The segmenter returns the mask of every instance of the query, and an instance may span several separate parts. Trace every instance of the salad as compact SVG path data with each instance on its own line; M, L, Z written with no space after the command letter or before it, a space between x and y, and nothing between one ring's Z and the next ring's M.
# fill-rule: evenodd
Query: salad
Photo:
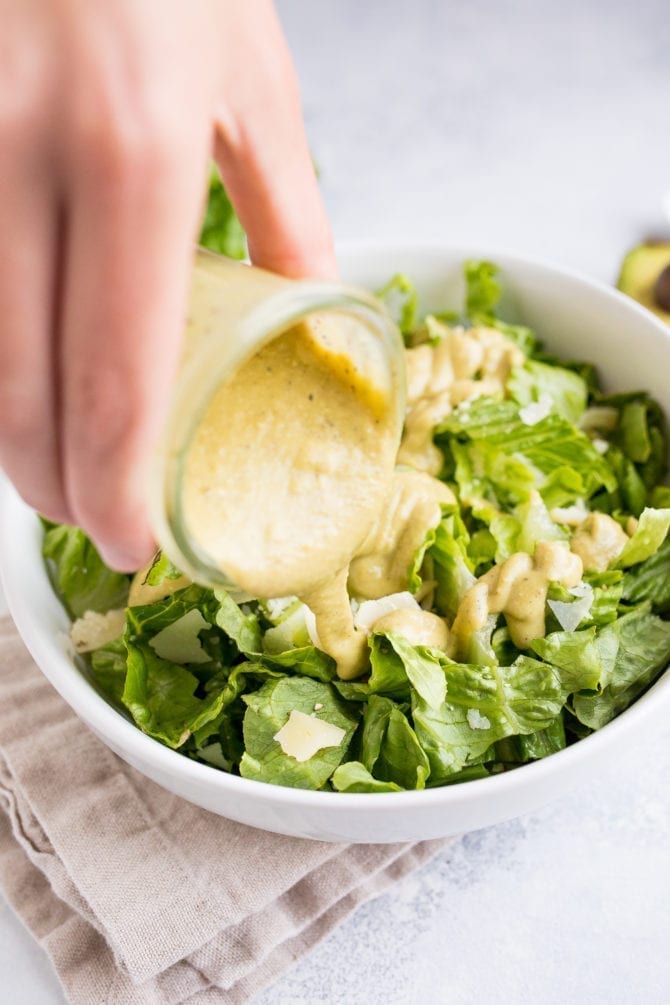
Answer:
M83 669L99 692L151 737L184 755L220 770L269 783L338 792L396 792L480 779L552 754L592 733L626 709L657 679L670 660L670 489L664 485L666 446L662 409L643 391L605 395L591 363L566 362L546 353L532 330L503 321L495 311L501 294L496 267L487 261L464 263L467 291L463 313L419 316L417 294L409 277L396 275L379 294L398 322L407 344L410 404L398 463L444 485L436 517L410 556L402 589L388 597L350 599L355 623L367 632L368 666L356 680L339 679L334 659L319 647L311 610L294 597L237 602L227 593L193 584L161 553L133 578L109 569L80 528L44 522L43 554L51 581L72 620L71 638ZM411 631L416 611L439 626L428 642ZM215 188L218 204L226 214L225 194ZM455 360L470 359L459 378ZM210 202L209 227L218 207Z

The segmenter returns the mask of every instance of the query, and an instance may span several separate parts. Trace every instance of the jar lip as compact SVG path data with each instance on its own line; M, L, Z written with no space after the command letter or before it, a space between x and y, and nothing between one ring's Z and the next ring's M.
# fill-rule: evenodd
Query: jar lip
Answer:
M343 313L360 320L364 329L377 337L384 348L396 401L392 412L400 435L404 418L405 376L402 364L402 337L384 304L369 292L331 280L291 280L291 285L274 293L251 308L234 326L235 338L212 339L186 363L173 388L173 401L162 436L155 451L150 480L150 516L158 540L178 567L193 580L211 588L223 588L233 592L237 587L208 556L188 532L182 505L181 486L189 447L207 409L221 384L263 347L302 320L317 312ZM198 400L198 408L193 408L193 400Z

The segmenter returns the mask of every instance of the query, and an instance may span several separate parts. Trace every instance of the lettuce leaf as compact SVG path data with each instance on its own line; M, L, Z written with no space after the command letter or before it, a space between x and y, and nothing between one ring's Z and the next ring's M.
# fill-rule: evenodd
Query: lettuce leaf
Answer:
M502 286L496 277L500 270L495 264L487 261L469 260L464 263L464 273L466 285L465 313L466 319L476 325L483 325L497 329L513 342L527 355L534 351L537 341L533 332L528 327L508 323L497 316L498 307L502 292Z
M533 733L507 738L495 744L495 758L497 762L513 766L542 758L567 747L567 741L563 717L559 715L546 728Z
M405 274L395 274L391 280L375 294L382 302L403 335L408 336L415 330L418 324L418 294L412 281Z
M443 702L446 692L444 671L440 661L443 654L427 647L415 647L395 632L374 633L370 638L371 660L371 673L368 683L370 696L377 694L390 695L401 700L409 700L411 690L420 696L429 707L438 708Z
M635 464L646 489L651 489L660 481L666 466L666 447L663 415L659 405L644 392L640 392L610 397L605 399L606 404L620 404L620 415L615 434L614 439L626 457Z
M403 791L401 786L393 782L384 781L374 778L365 766L361 762L351 761L338 766L332 775L331 782L335 791L354 793L387 792L394 792Z
M447 447L446 454L453 464L453 477L458 487L460 497L465 505L485 501L495 507L513 507L529 498L531 492L538 484L537 472L522 457L509 454L503 447L485 442L463 442L452 440L447 443L440 437L437 444L442 448Z
M218 590L213 593L216 600L219 604L215 614L215 623L236 645L240 652L249 655L259 654L262 650L261 637L261 632L257 616L251 613L246 613L224 590Z
M563 691L557 671L550 665L526 656L520 656L511 667L476 666L445 661L447 695L445 703L436 711L414 694L412 700L412 713L416 735L429 759L431 784L442 781L485 755L492 745L505 737L536 732L547 727L560 714L564 701Z
M200 245L214 252L235 259L245 259L247 251L245 233L226 192L216 165L212 164L210 170L208 200L199 238Z
M512 373L507 383L507 391L520 406L525 406L546 397L550 402L552 410L569 422L576 424L587 406L588 390L585 380L577 373L557 365L551 365L535 360L529 360L521 367L517 367Z
M264 666L270 668L288 671L327 683L334 680L336 676L336 665L334 659L313 646L308 646L294 649L278 654L268 654L258 657L258 662Z
M82 530L72 526L48 524L43 538L42 553L52 586L69 614L73 618L81 617L88 611L104 613L112 609L125 607L130 585L130 576L111 570L105 565L96 548Z
M651 601L653 613L667 613L670 609L670 539L666 539L657 551L643 562L627 569L623 575L622 596L625 601L631 604L637 604L643 601Z
M216 717L222 707L224 699L224 690L200 698L196 694L199 684L198 678L180 665L158 657L148 644L133 642L130 633L126 635L127 656L127 671L122 698L123 703L130 712L137 725L146 733L173 748L182 747L191 734Z
M467 590L476 582L472 563L468 554L469 535L459 514L455 510L445 516L435 530L434 539L428 551L433 565L433 574L437 583L436 594L436 608L452 621L461 601Z
M464 263L464 272L466 284L466 295L465 308L466 316L476 323L482 320L487 320L493 316L501 296L502 286L496 278L499 272L499 267L488 261L469 260Z
M565 467L571 468L581 475L586 499L601 486L612 492L616 487L616 480L606 460L595 450L590 439L570 422L556 414L550 414L533 425L524 424L519 415L519 406L510 400L498 401L483 397L471 402L469 409L458 408L436 428L435 440L446 453L452 449L452 442L486 444L498 448L506 454L519 456L545 475Z
M594 729L600 728L631 704L649 685L670 660L670 623L651 613L650 606L647 602L601 630L599 640L601 645L608 644L615 651L607 673L603 675L603 688L597 695L575 695L573 702L573 711L580 722Z
M429 763L412 727L399 707L391 699L372 694L365 710L361 743L361 764L378 780L394 783L404 789L423 788L429 773Z
M181 578L183 574L174 565L163 551L159 550L156 554L146 575L145 582L149 585L159 585L166 579L177 579Z
M617 567L624 568L638 564L653 556L659 549L666 538L670 527L670 509L659 509L645 508L640 515L637 528L626 544L616 562Z
M592 625L602 626L616 620L619 613L619 605L623 597L624 585L624 575L621 570L608 570L601 573L593 571L586 571L582 580L593 588L593 599L588 618L583 624L583 628Z
M580 690L596 690L600 685L603 672L603 659L596 635L596 627L573 632L561 631L551 633L544 638L531 641L531 648L540 658L558 669L562 690L565 696Z
M240 772L243 777L298 788L321 789L344 757L359 719L341 700L331 685L300 677L282 677L267 682L256 693L243 695L243 699L247 706L243 727L245 751L240 762ZM345 734L339 746L321 748L307 761L301 762L283 752L281 745L274 737L285 724L293 710L315 716L343 729Z
M123 707L122 700L127 669L127 651L123 638L119 638L103 646L92 652L90 657L91 675L98 689L114 704L119 707Z

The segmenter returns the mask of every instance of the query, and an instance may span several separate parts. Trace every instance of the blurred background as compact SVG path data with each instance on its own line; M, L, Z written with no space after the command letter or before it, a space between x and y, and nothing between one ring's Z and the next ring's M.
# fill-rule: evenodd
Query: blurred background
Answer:
M614 281L623 252L643 238L664 231L660 199L670 184L670 19L667 0L342 0L279 0L278 7L299 71L309 134L337 239L439 240L483 245L536 254Z

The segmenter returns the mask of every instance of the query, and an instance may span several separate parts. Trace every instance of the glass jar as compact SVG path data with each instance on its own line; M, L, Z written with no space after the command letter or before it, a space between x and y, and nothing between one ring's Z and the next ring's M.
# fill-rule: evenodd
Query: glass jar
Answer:
M220 520L244 517L251 527L262 517L265 470L253 468L256 461L267 466L268 437L276 433L278 450L286 428L293 437L304 435L304 448L320 465L319 450L329 450L330 420L325 423L316 403L314 424L306 417L298 427L289 392L278 395L284 415L276 401L268 400L268 411L274 410L271 428L258 432L258 458L254 458L256 430L244 428L238 382L281 335L286 337L300 325L307 325L315 345L346 370L379 404L379 442L393 443L393 464L402 429L405 406L403 346L401 335L383 306L372 295L331 281L292 280L198 249L195 260L182 356L173 391L169 414L150 480L150 513L158 542L175 564L196 583L240 592L238 579L225 555L215 550L210 521L202 519L202 500L223 499ZM235 497L234 477L213 463L206 489L194 489L195 466L205 445L214 458L217 452L216 429L226 432L225 411L228 401L235 402L236 414L229 413L231 427L241 422L247 450L242 457L243 478L258 477L257 495ZM326 532L347 534L340 501L319 490L319 475L310 483ZM307 526L304 492L287 493L277 478L267 490L282 493L281 519L297 519ZM361 519L355 524L357 538L371 529L375 504L362 499ZM294 591L287 561L287 589L265 595L284 596ZM352 429L333 430L334 444L345 434L352 439ZM350 558L361 540L345 541ZM389 456L380 457L379 466L389 468ZM212 415L217 412L219 427L212 427ZM327 576L340 570L322 569Z

